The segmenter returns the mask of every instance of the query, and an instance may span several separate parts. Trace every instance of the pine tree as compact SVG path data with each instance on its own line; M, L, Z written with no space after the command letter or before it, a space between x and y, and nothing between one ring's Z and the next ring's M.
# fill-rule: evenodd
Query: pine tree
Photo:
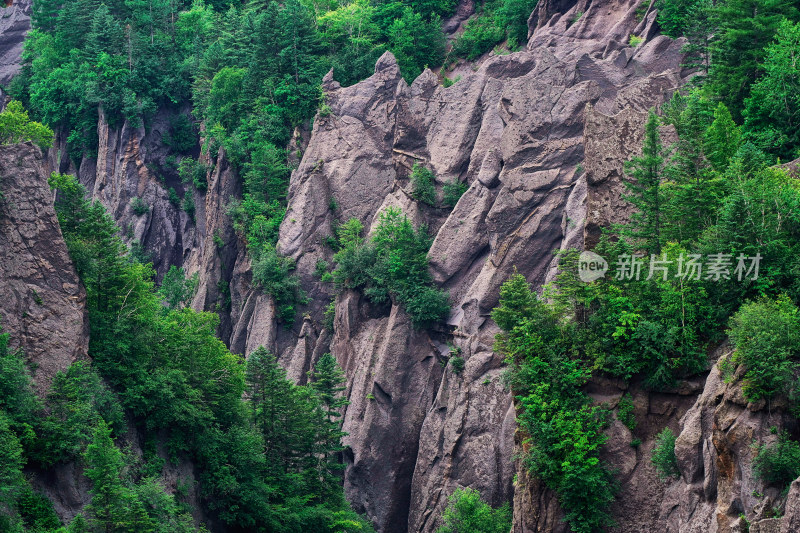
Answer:
M102 420L95 431L92 443L88 446L84 456L87 463L86 476L94 483L90 492L92 498L87 508L93 528L105 532L119 532L144 533L154 531L154 526L141 503L132 491L123 483L122 476L124 465L123 454L115 445L111 437L111 428Z
M752 95L746 102L746 107L744 112L747 137L764 151L786 159L793 159L800 156L800 23L794 24L785 19L778 28L776 41L767 47L765 61L763 65L764 75L752 88Z
M342 470L343 466L338 459L338 453L344 449L340 440L348 434L342 431L341 409L350 402L339 393L345 390L345 376L335 357L327 353L322 355L313 370L309 374L311 381L310 386L314 390L322 408L324 419L319 428L318 442L320 457L319 467L322 483L329 493L334 493L339 484L338 472Z
M741 130L734 122L730 112L723 103L719 102L714 112L714 120L705 133L705 152L715 171L722 173L725 172L731 159L737 152L741 144Z
M662 242L661 237L663 218L662 182L664 178L664 152L659 133L659 119L655 112L651 109L645 128L642 156L633 158L626 167L632 179L624 182L629 194L623 196L637 209L630 217L630 223L622 229L622 234L631 239L649 254L660 254Z
M785 18L794 21L798 20L799 13L796 0L730 0L717 4L714 15L715 24L718 28L712 48L712 65L710 73L711 90L720 96L731 112L735 120L741 120L745 99L750 95L750 86L763 72L762 64L765 56L765 48L773 38L780 23Z

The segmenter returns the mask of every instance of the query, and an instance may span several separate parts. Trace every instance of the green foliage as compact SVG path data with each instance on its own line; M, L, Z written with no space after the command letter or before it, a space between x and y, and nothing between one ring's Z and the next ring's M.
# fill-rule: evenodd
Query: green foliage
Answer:
M74 363L64 372L59 372L55 377L46 400L48 414L42 422L41 437L37 444L35 458L41 463L47 465L73 460L82 455L91 439L95 428L102 422L117 433L123 430L123 413L119 401L114 393L109 390L95 370L86 362L79 361Z
M189 217L192 221L195 221L195 210L196 208L193 195L191 190L186 190L183 198L181 201L181 209L186 212Z
M692 16L704 0L657 0L655 7L658 11L657 21L663 33L675 39L685 35L687 32L691 23ZM642 5L647 6L648 2L644 1Z
M164 277L159 291L159 295L170 309L177 309L188 306L196 292L199 281L197 272L189 278L186 277L183 269L176 266L172 265Z
M743 393L748 400L754 401L764 398L770 398L778 393L787 392L797 365L796 360L800 352L800 312L795 304L785 295L774 299L764 299L744 304L731 319L731 326L728 333L735 348L733 362L745 366Z
M791 440L788 433L782 432L775 443L768 445L754 445L755 456L753 460L753 473L755 478L769 484L785 488L800 475L800 443Z
M797 59L800 54L800 23L793 23L785 18L777 27L776 40L765 48L762 68L764 75L751 86L751 96L745 100L744 114L747 138L764 151L790 160L800 156L800 64Z
M142 198L138 197L134 197L131 201L131 208L136 216L141 216L146 214L150 212L150 207Z
M415 163L411 172L410 179L412 187L412 196L416 199L428 205L435 206L437 201L436 196L436 192L433 173L425 166Z
M52 130L44 125L33 121L28 118L28 113L19 101L11 100L0 114L0 145L14 144L24 142L32 142L38 145L44 150L52 146L54 134Z
M631 395L627 393L621 397L617 407L617 417L630 431L634 430L637 424L634 412L634 406Z
M629 37L629 39L628 43L631 47L635 48L640 44L642 43L644 39L642 37L632 34Z
M465 361L463 357L455 355L457 356L451 356L449 360L450 365L454 373L458 375L464 370L465 365Z
M444 88L448 88L450 87L459 81L460 81L461 77L460 75L459 75L452 79L447 77L443 77L443 86Z
M629 193L623 197L635 207L635 211L631 216L631 222L627 233L637 244L641 243L642 248L650 253L657 254L661 252L661 245L662 205L663 201L661 188L663 179L664 150L662 146L658 129L659 121L655 112L651 110L645 129L645 133L642 156L633 158L627 167L632 180L623 182Z
M141 434L164 438L171 457L188 456L196 467L195 474L207 511L227 527L237 530L304 531L371 531L368 525L345 505L338 479L334 483L340 440L333 424L338 397L331 404L326 398L337 393L337 374L324 365L315 369L313 380L319 387L295 387L270 355L252 354L246 368L213 333L218 321L217 316L180 307L192 291L179 268L171 270L159 292L154 288L152 268L129 260L112 221L99 204L90 203L73 177L55 174L50 181L57 190L56 208L66 241L86 287L91 332L89 349L96 367L115 391L130 420ZM75 370L83 378L69 381L63 394L66 416L60 418L75 432L88 426L80 420L89 420L98 428L85 454L94 495L88 511L88 525L123 530L170 532L192 531L190 519L178 512L173 499L162 492L149 468L134 476L111 440L110 424L118 422L103 395L96 382ZM90 395L74 398L74 389ZM69 526L77 532L83 527L80 522Z
M88 445L85 455L85 459L87 463L86 476L92 481L91 500L86 509L90 518L89 522L92 528L107 531L136 531L151 532L155 529L154 524L147 515L142 503L130 489L123 484L122 475L124 464L122 452L115 446L111 438L111 429L102 421L95 430L92 443Z
M365 295L378 304L387 303L390 298L404 306L416 327L422 327L441 319L448 313L449 307L447 294L433 286L428 269L427 253L432 242L424 226L415 229L406 216L397 208L390 207L380 213L378 225L370 242L365 242L360 235L363 227L358 220L352 219L340 226L338 230L340 249L333 257L338 266L334 272L334 281L339 288L363 289Z
M521 409L517 420L525 437L525 466L557 495L571 529L579 533L590 533L611 523L608 505L613 501L616 485L609 470L599 459L600 449L607 438L603 432L608 414L603 407L593 405L582 389L592 371L583 361L571 357L574 331L569 322L561 322L557 314L535 295L522 275L515 274L501 288L500 303L491 316L504 332L497 338L496 349L505 355L511 368L509 382Z
M193 125L189 117L184 114L177 114L170 119L169 130L164 136L163 142L175 152L180 153L186 152L197 146L198 142L198 138Z
M538 0L489 0L477 7L478 15L467 23L464 31L457 39L453 45L452 54L458 57L463 57L469 60L474 60L490 50L499 43L505 40L508 48L513 51L527 42L528 32L527 21L536 6Z
M482 500L478 491L470 488L463 489L457 488L448 499L448 505L442 516L444 524L438 529L436 533L507 533L511 527L512 519L512 513L508 503L503 504L500 508L494 509Z
M722 100L730 110L735 120L741 120L745 101L750 95L750 86L765 72L762 65L766 56L766 47L772 40L781 21L785 18L796 22L800 16L796 2L789 0L728 0L715 6L713 17L715 25L712 52L713 61L709 75L710 90Z
M272 248L266 248L254 261L252 269L254 282L267 294L271 295L275 299L279 318L289 325L294 322L297 304L303 305L308 302L307 295L300 285L299 279L289 274L295 267L294 262L291 258L281 256Z
M167 191L168 193L168 199L169 203L178 208L181 204L181 199L177 192L173 187L169 187Z
M447 181L443 186L443 205L451 207L455 207L455 206L460 198L468 189L468 185L454 178L454 179Z
M676 437L670 428L666 427L656 436L654 448L652 449L651 461L656 467L658 474L661 479L666 479L670 477L676 477L680 475L675 454L675 447Z
M181 181L186 184L192 183L198 191L203 192L207 190L208 185L206 175L209 170L209 167L192 158L186 158L182 159L178 167L178 170Z

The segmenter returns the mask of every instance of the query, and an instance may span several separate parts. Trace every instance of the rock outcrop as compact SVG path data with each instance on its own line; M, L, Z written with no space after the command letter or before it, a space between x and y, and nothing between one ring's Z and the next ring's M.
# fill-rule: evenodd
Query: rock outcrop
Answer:
M458 486L476 487L494 505L516 496L517 531L557 530L564 527L552 496L520 477L514 490L514 411L510 395L501 384L502 358L491 349L497 329L489 318L501 285L516 268L537 286L553 275L555 249L583 246L619 209L623 161L636 152L647 110L665 100L682 82L680 43L656 34L652 10L640 22L636 18L637 1L617 1L541 2L532 22L533 34L525 51L486 59L479 68L445 90L429 70L409 85L403 80L393 56L387 53L378 62L373 76L353 86L341 87L329 74L323 84L331 114L317 116L308 146L291 180L288 212L280 231L279 250L297 260L297 272L312 299L305 318L288 330L277 324L270 300L239 283L232 347L247 353L262 344L275 352L294 378L301 380L319 355L329 348L346 370L350 403L344 417L347 443L345 485L349 500L384 532L435 532L448 495ZM331 261L332 252L324 243L335 225L355 216L369 229L386 206L398 206L416 223L426 223L435 237L429 256L434 280L450 292L452 311L446 323L427 331L414 330L400 307L377 308L353 291L337 296L334 338L323 329L322 311L332 295L330 287L313 276L317 260ZM419 204L411 198L408 176L415 161L431 167L438 187L453 178L469 185L453 210ZM460 349L467 368L458 375L446 364L450 343ZM690 408L695 398L689 395L659 416L668 417ZM631 33L646 39L637 48L626 46ZM642 523L631 517L631 532ZM330 210L332 197L339 209Z
M20 70L22 52L25 38L31 26L30 20L32 5L32 0L12 0L11 5L0 7L0 86L5 87Z
M53 193L49 190L41 149L29 144L0 147L0 323L4 331L11 333L11 346L21 348L35 370L34 376L37 391L40 395L45 393L56 373L65 369L75 360L86 357L88 348L88 318L85 311L86 296L67 251L53 206Z

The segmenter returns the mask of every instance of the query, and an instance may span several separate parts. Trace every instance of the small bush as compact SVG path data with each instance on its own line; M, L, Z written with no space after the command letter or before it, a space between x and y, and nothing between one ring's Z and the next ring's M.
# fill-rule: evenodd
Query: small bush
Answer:
M294 322L295 317L296 305L308 303L307 295L300 285L300 280L296 277L291 275L291 271L296 267L292 258L280 256L275 249L270 247L265 249L253 264L253 279L265 293L271 295L275 300L279 318L288 326Z
M209 167L191 158L183 158L178 167L178 171L181 181L187 184L191 183L198 191L203 192L207 190L208 185L206 176L209 169Z
M168 200L174 207L179 207L181 203L181 199L176 190L172 187L170 187L167 192L168 192Z
M453 179L446 182L443 186L443 205L450 207L454 207L462 196L468 189L468 185L456 179Z
M675 454L675 447L676 437L672 430L667 427L662 430L656 437L655 446L652 452L651 460L658 472L659 478L664 479L675 476L676 477L680 475Z
M755 446L756 455L753 461L753 473L755 478L769 484L786 487L795 479L800 477L800 443L791 440L788 433L784 432L779 437L778 441L770 445Z
M743 392L747 399L753 401L774 396L778 392L787 390L797 364L793 361L800 351L800 313L794 303L785 295L775 299L765 299L744 304L731 319L728 333L735 348L733 363L743 365L745 369Z
M453 79L446 77L443 78L443 86L444 88L448 88L450 87L459 81L460 81L461 77L460 74Z
M625 394L620 400L618 405L617 416L622 423L632 431L636 427L637 423L634 413L634 407L631 396L630 394Z
M131 202L131 207L133 211L136 216L141 216L149 213L150 207L142 198L138 197L134 197Z
M43 149L46 149L53 145L54 133L50 128L40 123L32 121L28 118L28 113L19 101L13 100L9 102L4 111L0 112L0 145L7 145L30 141L38 145Z
M412 196L417 200L432 206L436 204L436 192L434 184L434 175L429 169L415 162L410 177L412 188Z
M373 237L368 243L360 236L363 226L357 219L352 219L337 228L339 251L333 256L338 266L333 274L336 285L341 288L363 289L365 295L376 304L386 303L392 297L406 309L416 327L421 327L443 318L449 310L448 295L433 286L428 269L427 253L432 243L425 227L415 228L398 208L389 208L379 214L379 222Z
M629 38L629 45L634 48L636 47L643 42L644 38L631 34Z
M470 488L462 489L458 488L448 499L448 505L442 516L444 525L438 529L436 533L506 533L510 530L512 522L512 512L507 502L499 508L494 509L482 500L478 491Z
M464 369L465 365L465 361L463 357L457 356L452 356L449 361L454 373L459 375Z
M314 275L321 279L324 275L328 273L329 266L328 262L323 259L320 259L316 262Z
M188 214L192 221L195 221L195 204L193 195L191 191L187 190L181 203L181 208Z

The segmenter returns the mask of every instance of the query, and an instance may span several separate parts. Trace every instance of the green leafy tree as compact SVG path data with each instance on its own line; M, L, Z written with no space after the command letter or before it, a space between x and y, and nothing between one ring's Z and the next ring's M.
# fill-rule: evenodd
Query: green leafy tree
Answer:
M495 510L488 504L481 500L480 493L476 490L468 488L464 489L458 488L448 497L448 505L442 516L443 524L436 533L507 533L511 527L512 515L508 502Z
M753 460L753 473L755 478L769 484L773 484L785 488L800 475L800 443L792 440L787 432L782 432L776 442L769 445L754 446L755 456Z
M410 177L412 188L412 196L416 199L431 206L435 206L437 202L433 173L428 168L415 162Z
M198 281L199 283L197 274L187 278L182 268L172 265L169 270L165 275L159 290L159 294L170 309L175 309L187 306L191 301L197 289Z
M49 148L53 142L53 131L49 128L37 122L31 121L28 117L28 113L19 101L11 100L0 114L0 144L14 144L24 142L32 142L44 149Z
M732 318L729 333L732 342L736 348L732 362L744 365L745 369L743 392L746 398L754 401L763 398L770 398L776 394L787 391L797 364L795 360L800 353L800 311L788 297L784 296L774 299L765 299L744 304Z

